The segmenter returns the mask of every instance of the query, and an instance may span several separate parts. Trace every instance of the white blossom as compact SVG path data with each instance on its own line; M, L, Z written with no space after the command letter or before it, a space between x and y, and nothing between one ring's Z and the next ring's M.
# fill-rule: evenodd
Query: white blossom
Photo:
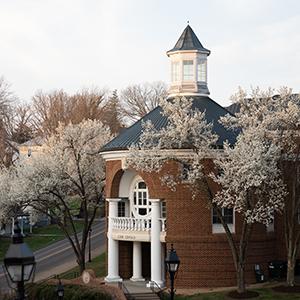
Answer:
M161 102L162 112L163 116L167 118L168 122L165 128L157 130L150 121L143 124L143 132L138 145L133 145L130 149L127 160L127 164L139 170L150 172L159 172L166 161L175 160L181 164L186 164L190 167L187 172L187 176L191 182L202 176L201 160L210 156L211 150L215 146L218 136L212 132L212 124L207 122L205 118L205 112L201 112L196 109L192 109L193 100L183 97L170 100L165 100ZM189 149L185 155L179 158L175 151L170 151L170 149ZM166 183L166 177L162 177L164 185ZM169 184L174 190L174 184L170 182Z
M285 186L282 180L278 163L281 153L281 149L276 145L271 143L267 140L256 130L252 130L248 129L238 137L234 147L232 147L227 143L224 144L224 153L214 160L216 166L220 173L216 175L212 175L213 179L220 185L221 190L217 192L213 200L219 207L233 208L237 212L244 215L248 223L252 223L259 222L267 225L273 220L274 212L278 212L282 211L284 204L284 198L286 195Z
M46 211L48 207L54 209L58 215L64 205L68 206L69 196L76 194L81 198L81 201L87 201L88 205L97 205L99 196L103 188L105 175L104 162L99 152L100 148L109 141L111 137L108 129L102 125L99 121L94 121L89 120L76 125L71 124L65 127L61 126L57 129L57 133L49 139L42 154L33 156L29 159L20 162L17 166L13 167L9 170L2 170L0 176L0 185L7 186L1 190L1 202L2 204L5 200L23 207L29 206L38 209ZM4 211L1 205L0 212Z

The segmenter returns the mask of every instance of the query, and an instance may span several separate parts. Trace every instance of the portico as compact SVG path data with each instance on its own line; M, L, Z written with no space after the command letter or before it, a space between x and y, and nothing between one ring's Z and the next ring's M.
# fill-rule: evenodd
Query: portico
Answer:
M144 253L142 253L142 243L150 243L150 257L144 257L144 259L150 260L150 284L153 282L160 287L164 286L165 277L163 264L164 258L163 247L161 246L165 243L166 227L166 219L162 218L161 199L148 199L148 190L144 182L138 177L131 194L128 198L107 198L108 206L108 229L107 233L108 243L108 276L104 279L108 282L112 282L123 281L119 274L119 241L128 241L132 242L132 275L130 279L133 281L146 281L142 274L142 261ZM124 203L125 209L122 214L120 208ZM125 212L127 211L128 216L120 216ZM129 206L129 210L125 208Z

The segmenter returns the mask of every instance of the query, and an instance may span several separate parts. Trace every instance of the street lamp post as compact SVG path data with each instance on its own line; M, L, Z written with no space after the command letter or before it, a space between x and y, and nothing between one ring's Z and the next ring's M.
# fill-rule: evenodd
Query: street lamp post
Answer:
M175 291L174 290L174 282L175 276L178 270L180 263L180 261L178 257L174 248L173 249L173 244L171 244L171 248L165 260L166 267L169 273L170 277L171 286L170 293L170 299L173 300L174 300Z
M59 278L59 282L56 289L58 299L61 300L64 298L64 287L60 279Z
M89 257L88 261L91 262L91 236L92 230L90 227L89 234Z
M11 282L15 283L17 286L17 300L25 300L25 293L24 282L29 281L33 274L35 269L35 258L32 251L24 241L23 236L17 222L16 221L15 226L14 234L12 238L12 242L9 247L4 259L4 270L6 271Z

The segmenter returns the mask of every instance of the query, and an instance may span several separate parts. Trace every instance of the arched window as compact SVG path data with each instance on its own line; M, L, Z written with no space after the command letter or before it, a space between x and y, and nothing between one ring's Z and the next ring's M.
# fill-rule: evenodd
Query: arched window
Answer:
M147 186L143 180L137 180L134 185L132 192L132 197L131 202L132 200L131 210L134 217L145 217L149 215L151 211L151 202L149 201L148 190Z

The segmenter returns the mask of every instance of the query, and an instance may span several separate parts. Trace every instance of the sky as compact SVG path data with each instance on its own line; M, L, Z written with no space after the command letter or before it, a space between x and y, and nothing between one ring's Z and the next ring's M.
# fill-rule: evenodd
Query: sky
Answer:
M186 26L188 21L204 47L212 50L208 60L208 84L212 99L224 106L230 104L230 97L240 86L248 90L253 86L262 88L288 86L299 92L300 86L300 1L295 0L132 0L0 0L0 73L11 85L11 89L22 101L29 101L38 90L49 92L60 88L72 94L84 88L95 87L121 90L129 85L160 80L170 83L170 62L165 52L173 47Z

